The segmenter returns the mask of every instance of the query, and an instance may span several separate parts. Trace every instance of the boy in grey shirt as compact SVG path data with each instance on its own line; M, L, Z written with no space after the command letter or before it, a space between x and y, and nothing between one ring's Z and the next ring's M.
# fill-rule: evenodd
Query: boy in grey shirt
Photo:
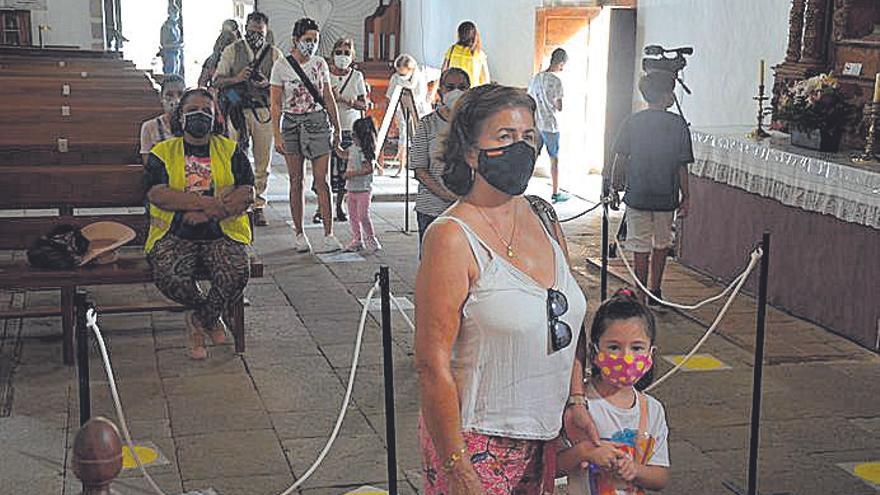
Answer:
M671 72L657 71L642 76L638 87L649 107L631 116L624 122L614 145L615 159L612 169L614 191L625 190L623 201L627 206L625 218L627 231L626 248L634 252L635 271L639 279L657 298L661 297L661 283L667 254L672 245L672 225L676 210L679 217L685 217L689 209L688 164L694 161L690 132L687 124L682 117L666 110L673 104L674 76ZM653 299L648 298L648 306L660 306ZM620 175L625 176L625 185L621 183ZM648 285L649 262L651 278Z

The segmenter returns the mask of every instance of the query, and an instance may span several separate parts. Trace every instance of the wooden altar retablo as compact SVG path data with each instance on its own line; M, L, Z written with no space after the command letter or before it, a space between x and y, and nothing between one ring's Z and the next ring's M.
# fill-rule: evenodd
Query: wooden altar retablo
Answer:
M83 482L84 490L83 495L96 495L109 493L109 485L122 469L122 442L118 430L113 422L103 417L95 417L86 422L76 435L73 447L73 467L75 475Z
M850 103L860 108L871 100L875 74L880 72L880 37L875 34L876 26L880 24L880 3L876 0L791 0L788 46L785 61L776 67L773 91L774 103L788 85L821 73L832 73L839 77L841 88L850 99ZM845 143L860 148L864 145L864 134L853 128L844 138ZM846 64L861 64L861 74L847 75L843 72Z

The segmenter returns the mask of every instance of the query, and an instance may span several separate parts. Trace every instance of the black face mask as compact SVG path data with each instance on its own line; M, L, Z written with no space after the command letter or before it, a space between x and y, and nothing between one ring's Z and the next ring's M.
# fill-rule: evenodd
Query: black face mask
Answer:
M184 114L184 131L193 137L198 138L202 138L209 134L213 127L214 120L213 115L202 111L194 111Z
M264 35L259 32L247 31L245 37L246 41L253 50L258 50L263 46L264 42Z
M479 153L477 171L491 186L508 195L515 196L524 194L535 167L536 155L536 149L524 141L518 141L510 145L502 147L489 149L481 149Z

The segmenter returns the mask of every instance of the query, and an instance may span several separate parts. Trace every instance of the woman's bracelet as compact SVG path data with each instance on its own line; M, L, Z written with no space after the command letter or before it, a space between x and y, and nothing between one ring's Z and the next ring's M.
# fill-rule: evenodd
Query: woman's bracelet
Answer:
M457 451L453 453L443 462L442 467L443 471L447 473L451 472L456 463L462 459L464 455L468 453L467 445L463 447Z

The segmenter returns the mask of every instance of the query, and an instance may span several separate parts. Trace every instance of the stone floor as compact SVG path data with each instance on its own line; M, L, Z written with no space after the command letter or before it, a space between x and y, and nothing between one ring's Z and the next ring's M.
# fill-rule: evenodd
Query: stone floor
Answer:
M164 456L148 469L168 494L212 488L219 494L278 494L304 473L323 446L338 413L348 377L360 305L380 264L390 266L392 289L396 296L411 298L417 264L417 235L401 232L405 213L401 203L376 203L374 219L386 250L357 262L321 262L317 257L292 253L286 203L275 203L269 210L272 226L257 230L255 246L266 264L266 277L252 280L247 290L247 353L235 356L230 345L213 347L206 362L193 362L184 357L182 321L179 314L159 313L100 317L134 439L156 448ZM769 314L760 455L760 487L763 494L877 494L878 489L847 471L856 463L880 462L880 357L822 329L773 310ZM0 493L79 494L70 466L70 448L79 420L75 372L61 363L58 319L0 320ZM727 494L723 481L745 486L754 335L754 300L744 296L702 351L727 365L718 370L681 372L654 393L666 406L671 432L672 483L664 493ZM378 313L370 313L353 396L341 434L323 464L302 487L303 494L341 494L362 485L386 486L381 340ZM402 317L394 316L394 357L400 493L418 493L421 483L416 435L418 396L412 364L412 334ZM598 296L598 268L587 260L598 256L598 216L594 213L566 226L579 279L594 309ZM671 311L658 315L660 353L683 354L698 340L718 305L688 316ZM670 267L666 297L689 302L721 288L716 283L674 264ZM92 353L92 412L115 419L99 356ZM98 288L92 292L100 304L135 297L157 297L151 287ZM136 470L125 470L114 486L121 493L151 493ZM52 302L52 293L3 294L0 303L21 305ZM562 215L576 212L583 202L564 204ZM340 238L347 239L347 225L338 224ZM658 360L661 372L672 367L667 361ZM612 289L624 283L612 275ZM320 229L308 229L309 236L320 235Z

